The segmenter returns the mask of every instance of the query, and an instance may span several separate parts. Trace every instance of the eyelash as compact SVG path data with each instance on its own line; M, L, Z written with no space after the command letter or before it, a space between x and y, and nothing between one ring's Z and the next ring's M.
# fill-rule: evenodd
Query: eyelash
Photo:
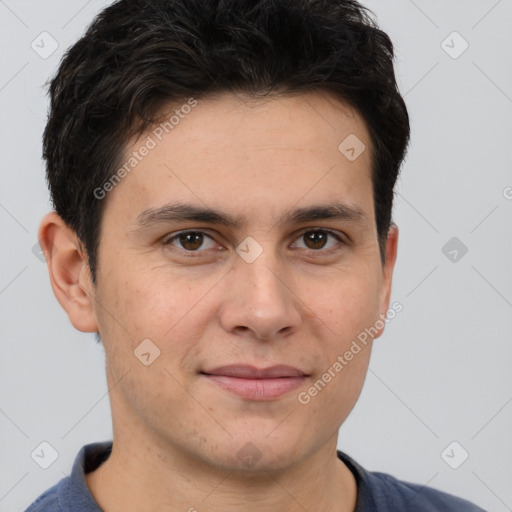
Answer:
M172 246L172 242L176 240L181 236L192 233L197 234L201 234L214 241L213 237L204 231L191 229L189 230L181 231L169 237L165 238L161 242L163 246L170 247L178 252L184 253L188 257L197 257L200 253L209 251L207 250L199 250L193 251L185 249L182 249ZM331 254L340 250L339 245L343 246L348 244L337 233L328 229L315 228L313 229L310 228L300 233L295 240L297 240L309 233L323 233L331 236L336 239L339 243L338 247L333 247L329 249L303 249L310 253Z

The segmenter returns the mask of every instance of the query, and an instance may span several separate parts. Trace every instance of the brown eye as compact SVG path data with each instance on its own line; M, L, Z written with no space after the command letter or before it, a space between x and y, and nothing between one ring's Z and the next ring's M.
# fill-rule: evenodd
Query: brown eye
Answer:
M309 248L314 249L321 249L324 247L328 237L326 233L318 231L314 232L310 232L303 235L306 242Z
M199 233L193 233L187 233L179 235L178 239L182 247L188 250L196 250L200 248L203 242L203 234Z
M330 252L330 249L332 249L339 245L343 244L343 240L335 233L331 231L327 230L311 230L301 234L298 240L304 240L305 248L313 251ZM329 246L327 246L329 238L335 239L334 240L339 243L333 243Z
M206 234L200 231L189 231L179 233L163 241L163 245L171 245L188 252L200 252L213 247L207 247L199 250L208 239L214 245L212 238Z

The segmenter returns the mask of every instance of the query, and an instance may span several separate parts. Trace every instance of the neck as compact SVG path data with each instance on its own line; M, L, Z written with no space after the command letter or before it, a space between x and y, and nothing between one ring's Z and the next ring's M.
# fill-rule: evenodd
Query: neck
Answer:
M209 466L167 446L165 452L154 442L134 442L119 435L114 437L113 449L109 459L94 471L86 475L86 482L95 499L105 512L139 512L143 510L158 510L164 512L212 512L221 510L225 512L239 512L242 504L244 512L258 512L263 509L269 512L302 512L306 510L310 512L354 512L357 494L356 482L351 472L336 455L336 436L332 439L334 446L330 443L316 452L313 456L290 468L276 472L265 471L258 473L232 472Z

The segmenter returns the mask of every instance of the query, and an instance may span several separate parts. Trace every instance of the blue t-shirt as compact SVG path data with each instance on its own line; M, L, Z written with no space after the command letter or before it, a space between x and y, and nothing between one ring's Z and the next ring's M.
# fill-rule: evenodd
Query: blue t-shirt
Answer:
M371 472L364 469L345 453L338 451L338 456L354 474L357 484L358 494L355 512L486 512L480 508L460 498L431 488L398 480L387 473ZM76 458L70 475L45 492L31 504L25 512L103 512L94 499L86 484L85 475L100 466L110 455L113 442L92 443L81 448Z

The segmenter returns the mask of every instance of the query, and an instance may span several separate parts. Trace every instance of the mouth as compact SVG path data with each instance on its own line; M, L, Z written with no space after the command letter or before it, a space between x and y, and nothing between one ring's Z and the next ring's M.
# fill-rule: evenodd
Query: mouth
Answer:
M214 384L227 391L249 400L258 401L263 401L274 400L292 391L297 388L304 382L308 375L296 368L285 365L279 365L261 369L248 365L231 365L200 372L204 377Z

